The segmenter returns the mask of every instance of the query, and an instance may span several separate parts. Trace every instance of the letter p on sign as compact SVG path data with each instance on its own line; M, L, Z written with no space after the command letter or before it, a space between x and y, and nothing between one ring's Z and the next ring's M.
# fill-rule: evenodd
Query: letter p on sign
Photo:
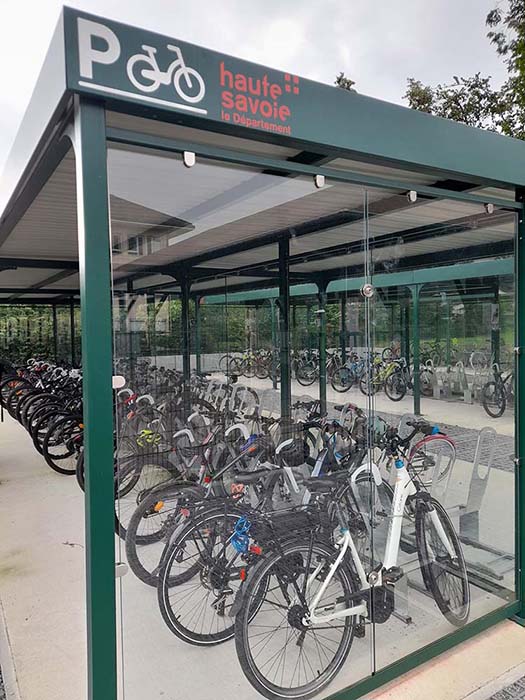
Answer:
M89 79L93 79L93 63L106 64L110 64L115 62L119 58L121 50L120 43L115 33L104 25L82 18L78 18L79 71L81 76ZM104 50L93 48L93 42L94 37L104 41L107 47Z

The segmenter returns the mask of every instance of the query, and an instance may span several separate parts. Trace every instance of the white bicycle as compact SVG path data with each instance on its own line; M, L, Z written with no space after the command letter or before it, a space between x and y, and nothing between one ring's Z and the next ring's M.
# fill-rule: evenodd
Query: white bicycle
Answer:
M130 81L138 90L148 93L155 92L162 85L169 85L172 81L177 94L188 103L199 103L205 95L205 85L202 76L194 69L186 65L179 46L167 45L167 49L175 53L176 57L164 72L160 69L156 57L157 49L143 44L142 49L145 53L131 56L127 64L127 74Z
M236 617L236 647L241 666L248 680L262 695L273 700L285 698L307 698L316 694L333 680L347 658L354 636L365 636L365 623L385 623L394 611L394 587L404 574L398 563L399 549L403 549L402 536L403 522L415 522L415 542L424 586L445 618L454 626L461 627L467 622L470 610L470 590L466 567L459 539L445 510L426 490L415 472L407 470L403 447L405 440L393 435L389 449L396 473L392 500L381 498L383 508L388 507L390 514L383 562L378 563L375 556L360 555L359 538L371 536L360 516L353 493L359 482L368 481L370 494L381 494L382 480L377 465L363 464L350 475L346 472L307 481L308 488L316 496L319 513L334 513L330 526L316 529L299 537L286 538L251 570L245 584L242 605ZM332 532L338 523L339 535L333 543Z

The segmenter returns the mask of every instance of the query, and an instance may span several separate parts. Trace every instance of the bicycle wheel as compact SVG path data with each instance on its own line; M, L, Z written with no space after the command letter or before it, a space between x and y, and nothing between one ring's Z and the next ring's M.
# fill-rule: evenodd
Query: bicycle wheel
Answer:
M55 471L64 475L72 475L76 474L78 452L76 445L75 438L81 434L83 429L80 416L65 415L53 422L46 433L42 445L42 453L47 464Z
M179 530L164 557L158 580L158 602L163 619L170 630L183 641L199 646L210 646L226 641L234 636L235 619L229 613L242 582L241 571L245 564L231 543L231 536L240 515L238 511L221 509L198 518Z
M269 363L267 359L259 358L256 363L256 374L257 378L262 379L267 379L270 374L270 370Z
M317 366L313 363L306 363L298 365L296 374L296 378L299 384L303 386L308 386L312 385L315 381L317 377Z
M257 369L257 361L251 357L246 359L242 362L241 369L241 373L247 378L251 378L255 377Z
M359 386L361 393L367 396L371 396L378 392L382 385L382 384L375 372L371 374L367 373L363 374L359 382Z
M242 367L243 361L241 357L233 356L235 357L231 357L228 366L228 374L232 375L240 375L242 372Z
M316 625L304 622L310 612L309 606L324 580L324 574L336 556L336 551L330 544L318 541L311 544L295 540L283 544L279 551L266 556L251 570L245 586L241 608L236 617L235 632L236 651L243 671L250 684L262 695L272 700L287 698L308 698L316 694L330 683L342 667L350 650L357 621L356 616L349 616ZM356 604L357 585L351 572L341 563L317 605L317 614L325 614L337 607L346 608ZM264 591L261 602L253 599Z
M229 354L224 354L226 355L221 356L218 362L218 370L226 374L228 370L228 364L230 360L231 359Z
M154 488L180 477L178 470L162 455L155 456L145 454L123 460L116 473L115 490L116 497L115 506L115 531L123 540L126 536L126 529L137 506Z
M331 378L331 385L334 390L339 393L343 393L349 390L354 385L355 381L355 376L353 372L347 367L343 366L334 372Z
M203 494L198 486L187 486L183 483L161 488L157 488L150 492L136 507L127 525L125 541L125 547L128 564L135 575L145 584L157 587L160 563L167 539L183 520L182 507L188 505L191 494L194 501L199 501Z
M498 418L502 416L506 408L506 397L505 390L498 382L492 381L484 385L482 392L482 404L485 411L491 418Z
M448 515L439 502L431 498L428 503L420 503L416 513L416 541L420 566L424 583L427 589L432 595L440 611L449 622L457 627L462 627L468 620L470 609L470 589L466 567L460 542Z
M407 391L407 384L400 372L393 372L386 380L384 386L385 393L389 399L395 402L402 400Z

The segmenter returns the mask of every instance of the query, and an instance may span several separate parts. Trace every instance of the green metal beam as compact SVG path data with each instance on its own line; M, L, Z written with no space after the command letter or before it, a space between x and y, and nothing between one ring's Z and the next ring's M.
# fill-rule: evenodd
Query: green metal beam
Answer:
M515 421L515 452L517 459L515 474L515 487L516 555L517 596L520 602L520 609L518 613L521 624L525 624L525 475L525 217L522 211L518 218L516 249L516 291L515 318L517 354L516 359L516 398ZM518 189L515 196L520 203L525 202L525 189Z
M199 374L202 370L201 365L201 305L199 296L194 296L195 312L195 343L196 365L196 370Z
M288 161L274 159L218 147L195 142L184 141L115 128L109 128L108 133L108 141L116 143L133 145L176 153L188 151L213 159L231 163L251 165L276 172L286 173L293 172L314 176L320 174L335 181L347 182L368 187L375 187L402 190L400 191L414 190L423 195L445 199L476 202L483 205L488 201L487 197L441 188L437 188L399 179L382 178L349 171L336 170L321 166L313 166L301 164L292 164ZM490 198L489 201L499 206L504 206L510 209L518 209L523 205L501 198Z
M71 363L74 367L76 361L75 352L75 311L74 300L71 298L69 307L70 319L70 330L71 352Z
M84 417L86 428L84 436L86 547L87 604L88 700L117 700L117 688L114 511L115 506L113 444L111 274L106 142L105 137L105 112L102 104L83 99L77 102L76 120L76 156L82 334Z
M284 239L279 242L279 319L281 382L281 416L286 418L290 417L291 397L290 334L289 324L290 308L290 288L288 274L288 261L290 249L290 244L289 239Z
M327 301L326 286L322 282L318 282L318 340L319 362L319 395L321 414L326 414L327 396L327 375L326 371L327 359L326 312L326 305Z
M375 274L373 278L374 286L378 288L385 288L454 280L507 275L514 275L514 263L511 257L504 259L488 260L399 272ZM244 302L261 300L278 297L278 289L267 289L228 294L229 302ZM360 276L354 278L335 280L328 285L327 293L359 291L364 283L364 278ZM307 296L316 295L318 290L315 284L293 285L290 290L291 296ZM218 304L225 303L225 295L211 295L204 297L206 304Z
M52 314L53 336L54 360L56 364L58 361L58 326L57 313L57 309L56 305L52 305Z
M189 306L190 304L190 281L184 278L181 282L181 350L183 366L184 395L185 405L189 407L189 398L191 375L191 335L190 312Z
M417 284L410 287L412 298L412 333L413 355L413 392L414 414L419 416L421 413L420 376L419 377L420 357L420 324L419 313L420 291L420 285Z
M276 300L272 298L270 299L271 319L271 332L272 350L271 371L272 385L274 390L277 390L277 382L276 361L278 342L276 310Z

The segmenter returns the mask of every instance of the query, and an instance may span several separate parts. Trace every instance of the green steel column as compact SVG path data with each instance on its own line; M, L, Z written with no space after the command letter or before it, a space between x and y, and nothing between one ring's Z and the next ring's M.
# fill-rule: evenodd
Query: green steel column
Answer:
M420 379L419 375L420 355L420 332L419 313L420 291L420 285L411 285L412 305L413 318L412 327L413 353L413 382L414 404L414 414L420 415L421 411L420 402Z
M524 211L520 210L518 216L517 237L515 255L515 318L517 355L516 356L516 396L515 419L515 451L517 460L516 465L515 495L516 547L517 597L520 602L520 610L518 614L518 622L525 625L525 472L524 460L525 446L525 220ZM516 193L516 200L525 205L525 189L518 189Z
M147 329L149 353L152 356L156 356L157 352L156 343L156 321L155 294L147 294L146 297L147 325Z
M492 361L499 364L500 360L500 325L501 321L500 317L499 296L499 278L496 278L495 283L493 304L497 307L497 327L492 325L492 313L491 316L491 353Z
M407 363L411 363L410 350L410 316L409 309L411 297L409 295L408 299L403 300L401 308L402 314L403 343L403 354L406 359Z
M306 304L306 308L307 342L308 344L306 349L311 350L312 348L311 335L310 330L312 322L312 306L308 301Z
M446 315L445 319L446 323L446 364L449 368L451 364L451 337L450 314L450 303L447 299L446 304Z
M202 370L201 369L201 296L196 296L194 300L195 306L195 344L196 366L196 370L199 374Z
M341 301L341 341L340 339L341 346L341 350L342 362L345 363L346 361L346 349L347 329L346 298L342 296Z
M318 282L318 316L319 320L318 335L319 369L319 397L321 414L326 413L327 393L327 385L326 362L327 358L326 347L326 310L327 296L326 291L327 285L323 282Z
M190 312L189 308L190 302L190 281L187 279L181 279L181 342L184 388L184 399L187 404L189 401L189 396L191 376L191 352L190 335L191 331L190 324Z
M52 314L53 336L54 360L56 364L58 361L58 330L57 311L56 306L54 303L52 306Z
M271 319L271 331L272 353L271 365L272 379L272 383L273 389L277 389L276 361L277 341L277 329L276 308L276 304L275 299L270 299Z
M292 342L292 347L293 351L297 351L297 328L296 317L297 303L293 303L291 308L292 314L292 328L291 332Z
M289 339L290 299L289 270L289 248L290 250L289 238L279 240L279 285L280 353L281 375L281 416L286 418L290 416L291 396L290 346Z
M117 696L114 510L115 506L113 448L113 432L111 282L110 241L104 107L101 103L82 98L77 101L75 117L77 192L82 337L84 422L86 426L84 438L85 482L87 635L88 667L88 700L116 700Z
M118 336L119 338L119 342L114 350L119 358L127 349L129 336L128 329L128 294L120 293L118 297L119 311L119 323L118 328L119 332Z
M70 298L69 312L70 310L70 329L71 351L71 363L73 367L75 364L75 319L74 300Z

